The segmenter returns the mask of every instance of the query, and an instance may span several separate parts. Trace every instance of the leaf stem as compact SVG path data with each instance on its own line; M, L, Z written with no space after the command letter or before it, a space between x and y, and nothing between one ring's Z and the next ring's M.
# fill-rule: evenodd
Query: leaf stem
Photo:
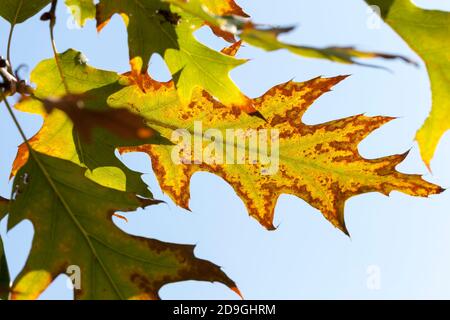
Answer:
M9 70L12 74L13 66L12 68L11 55L11 49L12 39L15 27L15 24L11 24L11 25L8 38L7 49L7 60L9 63Z

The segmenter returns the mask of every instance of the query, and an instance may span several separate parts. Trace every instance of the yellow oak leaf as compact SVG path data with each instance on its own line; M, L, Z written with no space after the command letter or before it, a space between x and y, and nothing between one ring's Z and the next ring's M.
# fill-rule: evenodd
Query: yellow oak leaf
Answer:
M138 86L132 76L126 75L123 81L128 81L128 86L109 97L108 102L111 106L127 106L147 119L147 124L176 145L144 145L140 147L122 148L121 152L141 151L151 155L153 169L162 188L179 206L188 209L190 196L189 187L190 179L195 172L204 171L216 174L232 185L237 194L244 202L250 214L268 229L273 229L274 208L280 195L287 194L298 196L320 211L334 225L345 232L344 209L345 201L355 195L370 192L380 192L388 196L394 189L413 196L424 197L442 192L442 188L425 181L419 176L400 173L394 168L405 159L406 154L389 156L377 159L365 159L358 153L358 144L373 131L392 119L387 117L370 117L358 115L317 125L307 125L302 122L302 116L313 102L346 77L342 76L331 78L318 78L302 83L290 82L274 87L261 97L253 100L253 104L263 117L251 116L236 107L227 107L204 91L196 90L190 104L186 105L180 102L173 82L160 83L148 78L143 87Z

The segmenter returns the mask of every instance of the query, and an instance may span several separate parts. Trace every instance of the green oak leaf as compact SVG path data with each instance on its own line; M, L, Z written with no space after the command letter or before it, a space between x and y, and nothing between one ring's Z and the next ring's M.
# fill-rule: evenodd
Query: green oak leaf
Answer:
M34 224L35 234L29 258L24 268L14 282L10 299L36 299L60 273L65 273L71 265L79 268L80 286L75 291L76 299L102 300L129 299L159 299L158 291L164 284L187 280L218 281L233 289L236 285L216 266L209 262L195 258L192 246L165 243L155 240L128 235L113 224L112 217L117 211L124 212L133 211L141 207L158 204L158 201L143 199L132 193L120 191L104 187L86 178L84 169L71 162L51 157L32 151L32 155L25 166L18 172L14 181L15 200L10 204L9 230L26 218Z
M2 0L0 7L0 16L7 20L11 25L15 25L23 22L35 15L51 2L51 0Z
M146 73L151 55L156 52L164 58L173 76L180 95L180 99L186 103L190 100L194 88L201 87L224 103L238 106L252 110L249 105L249 99L241 93L229 76L231 70L245 62L209 48L196 40L193 33L205 24L205 21L182 10L161 1L143 1L137 0L125 1L101 0L97 6L97 20L98 30L102 29L108 22L112 15L119 14L123 17L127 26L130 59L133 64L142 64L142 74Z

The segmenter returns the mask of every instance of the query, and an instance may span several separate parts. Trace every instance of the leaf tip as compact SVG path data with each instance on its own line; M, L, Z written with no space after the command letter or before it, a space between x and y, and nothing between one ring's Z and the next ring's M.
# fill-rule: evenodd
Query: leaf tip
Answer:
M162 200L151 199L145 198L138 198L142 208L148 207L149 206L161 204L166 202Z
M234 43L230 46L226 47L221 50L221 54L222 53L229 56L234 57L238 52L242 45L242 40L240 40Z
M240 290L236 287L231 287L230 289L234 292L243 300L244 300L244 298Z

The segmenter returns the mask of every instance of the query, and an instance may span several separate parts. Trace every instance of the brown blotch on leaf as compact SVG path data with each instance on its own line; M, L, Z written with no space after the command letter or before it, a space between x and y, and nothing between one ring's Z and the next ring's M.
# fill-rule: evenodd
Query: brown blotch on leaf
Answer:
M85 141L90 142L92 133L95 127L101 127L122 138L131 139L144 140L153 136L155 132L145 124L145 119L138 115L131 112L127 109L123 108L117 109L108 107L103 110L93 110L85 108L84 95L67 95L63 97L55 99L46 99L43 103L46 110L50 114L54 109L58 109L66 113L73 123L74 127Z

